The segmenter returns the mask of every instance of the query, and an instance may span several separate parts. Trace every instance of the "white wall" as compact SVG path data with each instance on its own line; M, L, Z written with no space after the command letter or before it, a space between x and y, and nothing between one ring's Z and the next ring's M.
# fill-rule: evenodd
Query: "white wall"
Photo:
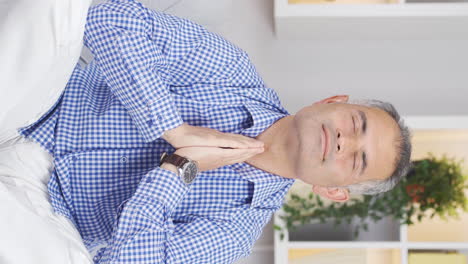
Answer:
M391 101L405 115L433 114L437 115L448 114L467 114L468 108L464 107L465 99L468 95L468 41L446 40L428 41L408 40L392 41L388 40L362 41L280 41L275 39L273 30L273 0L190 0L190 5L183 1L178 5L168 11L203 23L210 29L224 36L248 52L257 68L269 86L277 90L286 108L294 113L302 106L321 98L334 94L347 93L357 97L374 97Z
M348 94L357 98L376 98L390 101L400 110L401 115L431 115L468 114L468 108L465 102L468 97L468 41L446 40L429 41L407 40L392 41L388 40L344 41L298 41L276 40L274 35L273 20L273 0L141 0L158 11L176 4L165 12L188 18L205 26L210 30L220 34L248 52L257 69L268 85L278 92L284 106L293 114L302 107L320 99L337 94ZM260 240L256 245L257 251L253 255L239 263L273 264L273 235L271 223L265 229Z

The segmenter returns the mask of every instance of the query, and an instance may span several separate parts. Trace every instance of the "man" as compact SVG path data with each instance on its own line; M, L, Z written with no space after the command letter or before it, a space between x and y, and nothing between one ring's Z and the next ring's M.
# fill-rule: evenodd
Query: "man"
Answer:
M222 38L187 20L147 9L134 0L116 0L90 8L85 33L85 43L93 53L95 61L84 68L76 67L62 96L52 109L34 124L21 129L21 134L36 141L53 155L55 168L48 185L51 202L56 212L69 218L78 229L87 248L94 257L95 263L231 263L247 255L274 211L280 208L285 194L296 178L311 183L315 192L335 201L347 201L350 191L373 193L390 189L406 171L409 161L410 148L407 131L392 107L384 110L374 107L347 103L348 96L331 97L303 109L291 116L281 105L276 93L265 86L245 52Z

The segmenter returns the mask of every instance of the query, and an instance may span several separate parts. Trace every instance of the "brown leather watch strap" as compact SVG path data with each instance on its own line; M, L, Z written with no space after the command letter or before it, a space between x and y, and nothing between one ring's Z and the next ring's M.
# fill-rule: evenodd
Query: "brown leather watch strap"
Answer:
M165 162L167 162L174 165L179 168L180 167L188 161L185 157L180 156L174 153L172 154L168 154L164 153L166 154L162 157L160 164L162 164Z

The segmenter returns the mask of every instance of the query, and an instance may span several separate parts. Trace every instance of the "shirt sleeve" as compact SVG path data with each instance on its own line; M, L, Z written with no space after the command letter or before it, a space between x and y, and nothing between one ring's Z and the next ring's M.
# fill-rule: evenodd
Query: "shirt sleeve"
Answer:
M126 108L138 130L146 142L150 142L158 138L167 130L180 126L183 122L174 103L173 99L169 92L163 75L157 69L168 63L162 46L159 42L164 42L164 38L168 39L171 30L165 30L165 25L154 20L140 3L133 1L110 1L110 2L95 6L89 9L84 36L84 43L91 51L111 91ZM155 31L161 31L161 40L152 39Z
M114 227L114 231L111 242L104 251L97 263L141 264L166 263L196 263L200 264L223 263L233 263L238 259L248 255L253 244L258 238L263 227L267 223L272 212L259 209L251 209L248 205L244 208L238 210L227 219L210 219L199 216L189 215L175 223L170 217L178 203L185 195L189 189L179 178L175 173L158 167L144 176L134 195L124 204Z
M238 87L253 87L262 86L263 82L258 76L246 53L242 50L216 34L209 32L201 26L188 20L146 8L140 3L134 0L113 0L94 6L89 10L84 35L84 43L91 51L111 91L126 108L139 132L147 142L157 139L166 131L181 125L183 121L170 91L171 86L193 88L194 84L210 84L220 88L234 85ZM215 100L208 95L206 100Z

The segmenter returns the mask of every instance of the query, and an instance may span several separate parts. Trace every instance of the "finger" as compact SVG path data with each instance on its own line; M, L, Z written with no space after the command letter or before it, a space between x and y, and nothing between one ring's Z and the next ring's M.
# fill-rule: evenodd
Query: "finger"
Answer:
M244 144L241 140L234 138L231 136L227 137L229 136L224 135L222 138L217 140L216 145L219 147L235 149L243 149L248 148L248 145Z
M259 148L253 149L254 148L250 149L248 150L250 151L246 151L243 156L238 157L235 163L242 162L244 162L246 160L250 159L250 158L263 152L263 148Z
M248 147L253 148L262 147L264 146L264 142L256 139L241 135L235 134L234 135L238 138Z
M261 153L264 152L264 148L249 148L244 154L244 156L246 156L250 158L251 157Z
M229 147L236 148L255 148L262 147L265 145L262 141L242 135L234 134L229 133L226 138L226 140L225 145L226 143Z
M263 141L248 137L242 136L246 142L249 146L251 148L255 148L264 147L264 143Z
M244 161L249 158L253 156L263 152L265 148L248 148L246 149L227 149L223 150L224 154L225 155L222 154L226 160L228 160L231 162L236 163Z
M262 147L265 145L262 141L239 134L222 132L217 130L212 129L204 128L205 129L198 131L201 132L200 136L201 144L205 146L221 147L240 148Z

